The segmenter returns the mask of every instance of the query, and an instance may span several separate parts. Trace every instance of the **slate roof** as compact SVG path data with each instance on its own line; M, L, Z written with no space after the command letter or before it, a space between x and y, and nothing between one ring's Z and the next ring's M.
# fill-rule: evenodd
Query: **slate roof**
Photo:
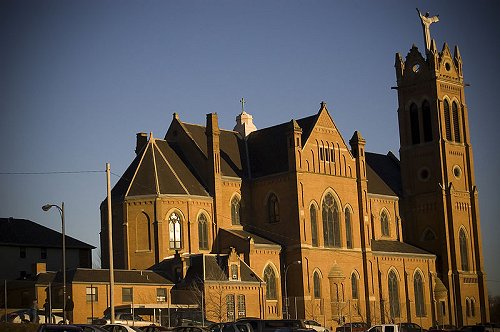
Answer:
M214 254L200 254L190 256L190 266L186 274L186 281L188 282L194 280L229 281L229 277L227 268L229 255L223 254L218 255ZM259 278L244 261L240 260L240 280L243 282L257 282L262 281Z
M163 284L173 285L172 281L153 271L149 270L120 270L114 269L114 279L115 283L126 284ZM79 268L77 269L69 270L66 274L67 281L71 282L88 283L109 283L109 269L91 269ZM57 274L53 281L56 282L62 282L63 276L61 272L57 272Z
M113 199L134 196L167 194L186 195L209 196L206 190L187 167L174 150L166 141L154 138L149 140L113 188L112 195Z
M244 177L246 173L246 157L244 142L239 136L238 132L220 129L220 134L221 166L221 171L223 176L240 177ZM197 145L206 158L207 156L207 145L206 126L184 123L182 125Z
M425 255L429 255L434 256L433 254L424 250L406 243L398 241L392 240L371 240L371 244L372 252L389 253L399 253L410 254Z
M277 243L247 231L243 230L223 229L226 231L239 237L243 239L252 238L255 244L277 246L282 247Z
M62 248L62 233L41 225L30 220L13 218L0 218L0 245L9 246L28 246L35 247L58 248ZM65 238L65 248L90 249L96 248L93 246L66 235Z
M395 156L390 152L386 155L367 152L365 154L367 165L368 192L371 193L395 196L401 197L402 193L401 175L399 162Z

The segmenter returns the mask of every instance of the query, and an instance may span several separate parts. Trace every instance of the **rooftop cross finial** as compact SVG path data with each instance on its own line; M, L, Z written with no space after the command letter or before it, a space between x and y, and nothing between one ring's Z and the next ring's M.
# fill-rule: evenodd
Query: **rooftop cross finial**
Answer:
M439 21L439 15L434 16L430 17L429 11L424 15L420 12L418 8L416 8L420 18L423 30L426 49L426 51L430 50L431 42L430 30L430 26L431 24Z
M244 111L244 105L246 102L244 98L242 96L241 101L240 99L242 114Z

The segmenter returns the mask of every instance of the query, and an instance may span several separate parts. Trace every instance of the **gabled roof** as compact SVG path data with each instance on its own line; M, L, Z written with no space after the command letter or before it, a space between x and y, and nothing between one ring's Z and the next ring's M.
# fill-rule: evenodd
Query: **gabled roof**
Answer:
M371 244L372 252L399 254L408 254L425 255L434 256L433 254L424 250L406 243L398 241L392 240L371 240Z
M148 142L136 157L129 167L124 173L113 189L112 193L112 197L129 197L147 195L159 195L163 194L184 195L209 196L205 189L187 167L172 148L166 141L152 138L150 138Z
M0 245L9 246L26 246L52 248L62 248L62 233L41 225L29 220L12 218L0 218ZM65 238L65 248L90 249L88 250L96 248L93 246L66 235Z
M367 165L368 192L370 193L401 197L402 193L402 189L400 169L400 164L396 157L390 152L386 155L367 152L365 153Z

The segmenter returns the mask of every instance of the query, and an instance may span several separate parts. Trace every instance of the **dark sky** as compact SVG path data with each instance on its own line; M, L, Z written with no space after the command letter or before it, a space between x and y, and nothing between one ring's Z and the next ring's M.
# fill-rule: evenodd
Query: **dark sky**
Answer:
M136 132L153 132L154 137L163 138L175 111L185 122L204 124L206 113L218 112L221 128L232 129L241 107L239 101L243 96L247 101L245 110L252 115L258 129L317 113L321 101L326 101L335 122L346 140L358 129L366 139L368 151L380 153L392 151L398 156L399 142L397 116L397 101L394 65L396 51L405 56L413 44L423 49L422 31L415 7L440 15L440 22L431 25L431 32L440 50L444 42L461 48L465 81L470 84L466 91L480 205L485 262L491 293L500 294L500 268L495 256L500 253L499 200L496 188L500 188L498 146L499 139L497 95L500 91L499 74L500 47L499 3L495 1L237 1L77 1L19 1L1 0L0 5L0 137L3 153L0 172L102 171L98 173L23 175L0 175L0 216L29 219L59 230L59 217L55 211L42 212L41 205L65 201L67 233L98 247L100 226L99 205L106 194L105 163L110 161L113 174L121 175L133 158Z

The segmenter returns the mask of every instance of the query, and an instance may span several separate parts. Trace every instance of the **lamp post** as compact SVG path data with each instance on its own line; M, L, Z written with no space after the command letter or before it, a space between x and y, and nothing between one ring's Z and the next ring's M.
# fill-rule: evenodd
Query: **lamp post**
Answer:
M66 319L66 314L65 310L66 304L66 264L65 241L65 232L64 209L64 203L63 201L60 208L58 205L51 204L47 204L41 207L43 211L47 211L53 207L57 208L59 212L61 217L62 229L62 258L63 285L63 320L65 323Z
M289 308L287 292L287 274L289 267L295 264L301 264L301 260L297 260L293 261L287 265L286 266L284 272L284 284L285 302L286 315L285 319L288 319L289 317Z

